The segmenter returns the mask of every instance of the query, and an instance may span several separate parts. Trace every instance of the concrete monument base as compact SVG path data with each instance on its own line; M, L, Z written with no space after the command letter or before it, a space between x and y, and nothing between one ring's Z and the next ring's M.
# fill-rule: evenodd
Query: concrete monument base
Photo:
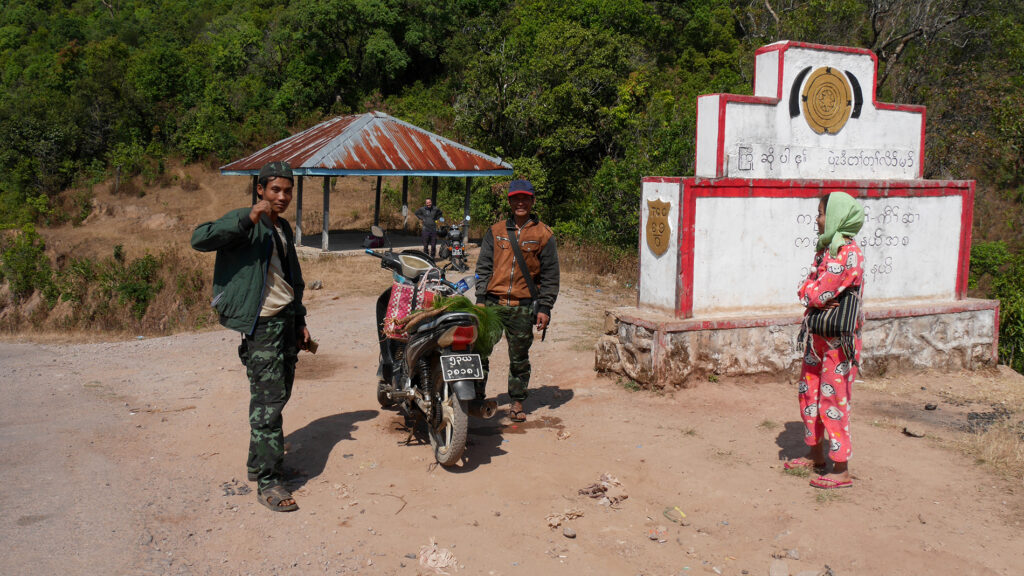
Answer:
M670 387L683 388L711 374L725 376L770 375L798 376L801 366L802 353L796 345L803 314L790 312L753 317L727 316L681 319L653 310L630 307L606 311L605 333L595 345L595 369L601 372L619 374L651 389ZM865 303L867 321L862 336L861 373L868 376L881 375L889 371L931 369L946 371L995 367L997 362L999 303L992 300L965 299L953 301Z

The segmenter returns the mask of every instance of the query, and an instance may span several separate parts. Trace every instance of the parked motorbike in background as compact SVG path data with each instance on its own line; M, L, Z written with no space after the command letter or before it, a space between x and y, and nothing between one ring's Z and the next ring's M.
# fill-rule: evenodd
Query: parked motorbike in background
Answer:
M452 224L447 227L447 230L442 240L442 246L439 252L440 259L450 258L451 267L460 272L466 272L469 268L466 260L465 247L463 243L463 226L468 226L469 217L467 216L462 224Z
M378 297L376 308L377 327L380 346L377 393L378 403L385 408L396 406L408 417L425 420L436 461L445 467L456 464L464 452L468 430L468 414L472 407L474 414L487 418L493 416L496 406L493 401L480 406L475 404L475 382L483 379L481 357L472 351L478 335L478 320L473 313L444 311L434 315L413 313L419 310L430 309L433 299L460 293L470 289L472 277L454 284L446 280L446 268L438 268L428 255L418 250L406 250L400 253L367 249L365 253L381 259L381 266L393 273L394 283ZM375 226L372 234L383 237L383 231Z

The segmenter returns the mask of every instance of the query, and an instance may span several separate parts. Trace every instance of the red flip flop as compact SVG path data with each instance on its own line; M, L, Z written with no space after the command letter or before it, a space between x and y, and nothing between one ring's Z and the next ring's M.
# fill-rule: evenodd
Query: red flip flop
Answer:
M810 481L810 486L821 489L835 489L852 487L853 483L853 480L839 481L833 480L824 476L820 476Z
M785 470L790 470L806 468L825 469L825 463L817 464L807 458L801 457L785 461L783 466Z

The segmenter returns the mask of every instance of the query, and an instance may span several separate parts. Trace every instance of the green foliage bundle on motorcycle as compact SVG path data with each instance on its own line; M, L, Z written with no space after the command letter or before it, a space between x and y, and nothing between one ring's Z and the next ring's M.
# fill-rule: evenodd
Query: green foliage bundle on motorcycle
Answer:
M485 357L490 355L493 348L501 337L503 328L502 323L496 312L486 307L473 304L467 297L460 295L448 297L434 298L433 308L447 307L447 311L458 312L466 312L474 314L478 318L479 332L473 350Z

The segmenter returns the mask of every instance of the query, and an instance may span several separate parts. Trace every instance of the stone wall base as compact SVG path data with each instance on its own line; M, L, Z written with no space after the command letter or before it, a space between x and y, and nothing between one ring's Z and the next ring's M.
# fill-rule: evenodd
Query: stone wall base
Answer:
M606 312L605 333L595 345L595 370L624 376L648 388L682 387L712 374L727 376L770 375L798 376L803 353L796 347L802 315L784 314L749 317L726 316L680 320L656 311L634 308L617 308ZM865 307L867 320L863 333L861 373L868 376L881 375L889 371L932 369L948 371L994 368L997 363L999 301L967 299L947 302L895 303Z

